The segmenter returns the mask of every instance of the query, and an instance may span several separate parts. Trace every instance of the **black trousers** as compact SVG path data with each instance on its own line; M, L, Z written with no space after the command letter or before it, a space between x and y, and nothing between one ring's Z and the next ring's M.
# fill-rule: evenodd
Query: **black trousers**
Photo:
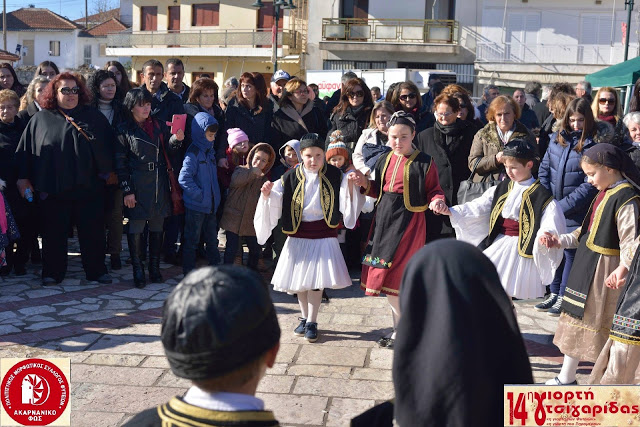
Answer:
M88 280L94 280L107 272L105 264L105 236L103 203L104 203L103 188L97 188L90 198L80 200L62 197L50 196L40 202L41 212L41 225L43 265L42 277L50 277L58 281L63 281L67 270L68 236L68 230L71 224L75 224L77 228L83 267Z

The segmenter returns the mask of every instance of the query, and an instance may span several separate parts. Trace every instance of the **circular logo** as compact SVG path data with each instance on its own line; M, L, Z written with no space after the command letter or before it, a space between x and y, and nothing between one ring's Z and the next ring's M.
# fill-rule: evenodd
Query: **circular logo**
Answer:
M1 384L2 396L2 405L9 416L18 423L29 426L41 426L50 424L61 416L68 404L69 386L67 379L60 369L54 363L41 359L27 359L16 364L7 372Z

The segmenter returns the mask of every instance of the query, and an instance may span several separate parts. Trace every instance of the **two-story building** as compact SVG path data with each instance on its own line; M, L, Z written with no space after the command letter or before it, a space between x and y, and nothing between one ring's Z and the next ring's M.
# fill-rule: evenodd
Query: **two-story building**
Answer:
M254 0L133 0L131 31L108 36L107 54L118 56L130 56L132 60L133 79L139 81L139 74L143 63L150 59L156 59L162 62L171 57L180 57L185 65L185 81L189 84L202 74L207 73L219 83L230 76L239 76L246 71L263 73L267 79L273 73L272 40L274 21L274 9L273 2L264 1L262 8L253 7ZM277 46L278 67L286 70L292 74L300 74L301 21L306 12L303 6L307 1L296 1L297 9L282 8L277 33Z

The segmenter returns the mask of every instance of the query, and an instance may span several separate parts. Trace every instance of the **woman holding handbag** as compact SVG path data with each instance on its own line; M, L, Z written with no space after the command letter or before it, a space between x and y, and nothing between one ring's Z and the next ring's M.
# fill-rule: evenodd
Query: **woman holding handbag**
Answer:
M150 117L152 96L149 92L136 88L128 92L124 101L124 111L126 119L119 127L118 143L116 145L115 166L120 186L124 195L125 215L129 220L128 242L134 277L135 287L142 288L146 283L144 268L140 255L142 251L141 244L141 235L147 222L149 226L149 278L151 282L162 282L159 265L162 242L164 218L180 207L177 199L179 187L174 184L173 189L170 184L173 167L169 162L171 151L180 149L185 133L181 130L172 136L165 124Z

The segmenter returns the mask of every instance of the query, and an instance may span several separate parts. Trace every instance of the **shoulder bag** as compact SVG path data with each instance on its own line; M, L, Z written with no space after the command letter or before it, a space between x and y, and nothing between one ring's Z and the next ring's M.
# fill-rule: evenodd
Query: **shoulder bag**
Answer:
M461 182L457 195L457 204L463 204L473 200L481 196L489 188L498 184L499 182L493 178L493 174L490 173L483 177L480 182L473 182L473 179L476 174L476 169L481 158L478 158L475 163L471 174L467 180Z

